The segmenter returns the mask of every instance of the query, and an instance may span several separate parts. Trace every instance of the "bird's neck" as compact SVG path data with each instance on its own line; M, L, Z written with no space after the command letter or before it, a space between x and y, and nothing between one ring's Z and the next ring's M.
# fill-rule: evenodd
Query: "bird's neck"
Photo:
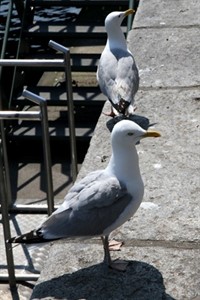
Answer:
M116 175L118 179L124 181L122 180L128 181L131 177L133 181L134 180L137 179L141 180L141 178L139 166L139 160L136 148L135 146L131 145L131 147L125 150L123 146L122 145L123 149L120 149L120 147L115 148L113 151L108 167L108 169Z
M121 29L118 31L114 30L110 31L108 29L107 34L108 36L106 45L110 50L119 48L125 50L127 50L127 45L125 37Z

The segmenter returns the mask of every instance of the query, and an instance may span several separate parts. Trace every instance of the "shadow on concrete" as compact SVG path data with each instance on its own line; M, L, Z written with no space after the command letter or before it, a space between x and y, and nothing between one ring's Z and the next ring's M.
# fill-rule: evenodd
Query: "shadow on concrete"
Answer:
M98 300L102 299L119 300L131 299L138 300L176 300L166 293L162 275L155 267L146 263L138 261L130 261L126 272L119 272L109 269L103 264L98 264L82 269L70 274L66 274L38 284L35 288L31 299L63 299L78 300L76 299Z

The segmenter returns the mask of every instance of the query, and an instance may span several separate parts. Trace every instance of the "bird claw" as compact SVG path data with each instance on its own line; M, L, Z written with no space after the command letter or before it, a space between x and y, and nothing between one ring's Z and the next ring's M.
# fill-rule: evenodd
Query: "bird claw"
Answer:
M114 240L110 240L108 246L109 247L109 251L119 251L121 247L122 247L124 243L120 241L117 241L113 239Z
M103 112L104 115L110 117L114 118L116 116L114 112L112 111L109 113L107 113Z
M137 109L137 106L134 106L130 105L127 110L125 114L122 113L121 115L123 115L127 117L132 116L130 115L134 115L134 114ZM111 107L111 112L109 113L104 112L102 113L106 116L112 117L112 118L116 117L120 115L115 109L115 112L113 107Z

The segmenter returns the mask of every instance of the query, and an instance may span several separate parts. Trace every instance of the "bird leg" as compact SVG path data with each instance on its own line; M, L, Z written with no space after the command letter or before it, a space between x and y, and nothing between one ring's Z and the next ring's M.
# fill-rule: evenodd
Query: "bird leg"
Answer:
M112 262L110 254L109 247L108 236L101 236L102 241L104 249L104 263L106 263L109 267L111 263Z
M125 271L129 263L123 260L117 259L113 261L112 260L110 254L109 245L108 236L103 237L103 236L101 237L104 248L104 263L105 263L111 268L118 271Z

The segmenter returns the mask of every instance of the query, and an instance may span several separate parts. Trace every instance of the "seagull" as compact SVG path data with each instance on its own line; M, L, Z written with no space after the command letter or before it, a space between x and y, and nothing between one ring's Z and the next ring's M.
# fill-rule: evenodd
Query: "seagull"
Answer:
M97 80L99 84L101 90L104 95L108 98L112 105L111 109L111 113L107 115L113 116L121 114L130 115L134 114L134 97L139 87L139 76L137 67L133 56L131 52L127 47L127 45L125 37L120 26L124 18L130 14L134 13L134 9L129 9L123 12L115 11L117 12L112 12L106 17L105 22L105 26L107 34L107 40L106 45L101 55L97 71Z
M104 262L112 268L120 270L118 261L112 261L109 250L109 244L108 237L111 232L120 226L134 215L141 203L144 191L144 187L140 172L137 150L135 146L137 142L146 137L158 137L161 135L156 131L146 131L132 121L128 120L122 120L115 125L112 131L111 136L112 155L106 168L102 170L98 170L90 173L80 181L75 183L66 196L63 203L57 210L40 225L35 229L20 236L14 237L7 241L10 243L23 243L27 244L40 243L67 238L93 237L98 236L102 238L104 250Z

